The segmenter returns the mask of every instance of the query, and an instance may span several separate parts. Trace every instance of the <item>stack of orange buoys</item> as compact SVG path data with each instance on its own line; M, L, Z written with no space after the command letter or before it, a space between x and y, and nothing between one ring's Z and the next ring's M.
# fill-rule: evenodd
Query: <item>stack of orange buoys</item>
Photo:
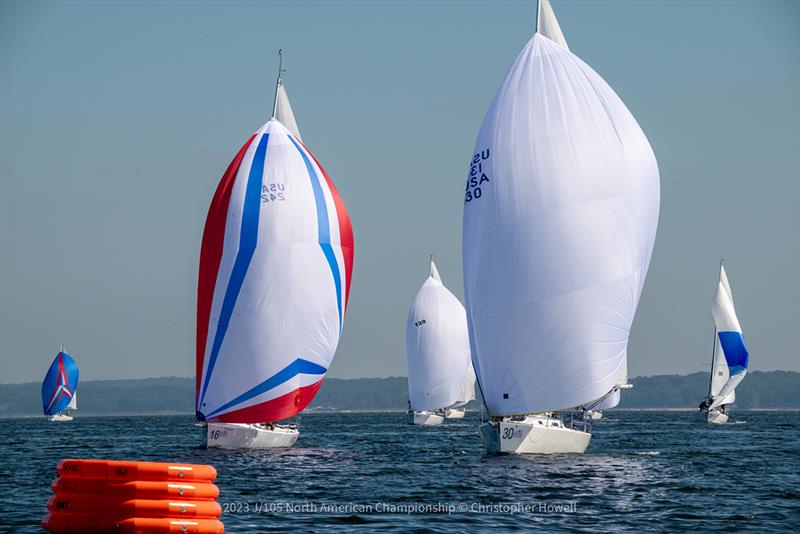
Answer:
M92 533L102 532L147 534L166 533L222 534L225 526L218 520L222 508L216 501L220 491L213 483L217 473L213 466L207 465L101 460L86 460L66 459L59 463L57 469L58 475L51 485L54 495L47 502L49 513L42 521L43 528L55 534Z

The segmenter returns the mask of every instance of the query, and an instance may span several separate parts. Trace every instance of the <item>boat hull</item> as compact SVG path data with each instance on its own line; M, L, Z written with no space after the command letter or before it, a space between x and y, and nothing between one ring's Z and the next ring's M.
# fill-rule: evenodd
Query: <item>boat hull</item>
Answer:
M708 411L707 416L707 422L710 424L724 424L728 422L729 417L727 414L715 409L713 409Z
M52 422L68 422L73 420L73 417L67 414L62 413L59 413L48 416L48 420Z
M207 428L207 447L212 448L237 449L263 449L292 447L299 437L299 429L291 426L274 425L272 430L259 425L228 423L208 423Z
M444 415L433 412L422 411L424 412L408 412L408 422L411 424L421 426L437 426L442 424L444 420Z
M532 415L519 420L508 420L485 422L480 425L480 430L486 450L491 454L541 454L584 453L590 442L591 433L567 427L558 419L541 415Z
M461 408L452 408L445 410L445 417L448 419L463 419L465 416L465 409Z

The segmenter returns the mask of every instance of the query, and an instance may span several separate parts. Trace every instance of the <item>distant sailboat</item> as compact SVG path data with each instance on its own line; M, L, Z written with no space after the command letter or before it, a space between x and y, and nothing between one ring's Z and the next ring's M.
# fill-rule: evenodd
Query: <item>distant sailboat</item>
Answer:
M497 92L482 123L470 164L465 194L462 243L465 296L473 363L488 416L479 428L487 449L493 453L535 453L584 452L590 442L590 426L581 420L565 423L552 412L572 409L597 401L614 390L625 372L628 338L651 257L659 211L659 173L653 151L635 119L607 83L569 50L548 1L540 0L536 33L520 53Z
M721 261L720 266L719 280L712 309L715 326L709 387L708 395L700 405L699 410L707 412L707 422L714 424L724 424L729 420L728 408L735 400L735 389L746 375L749 361L749 354L734 307L732 293L724 267Z
M77 390L79 371L76 361L62 348L51 364L42 384L42 394L43 412L50 421L58 422L73 421L71 413L77 410Z
M457 400L451 407L445 409L445 417L448 419L463 419L465 416L465 406L471 401L476 399L475 390L476 379L473 366L472 367L471 358L468 362L468 366L462 383L462 387Z
M223 175L208 212L201 250L198 295L197 330L196 407L198 421L207 424L207 446L243 449L293 446L299 435L299 425L277 423L297 415L311 402L321 385L337 348L347 307L353 260L353 235L347 210L326 172L302 142L283 83L280 65L272 118L246 142Z
M444 419L446 408L460 408L464 389L465 375L468 371L470 356L465 310L461 303L443 284L435 264L431 257L428 277L418 292L409 310L406 331L406 351L408 368L409 406L409 422L418 425L440 425Z

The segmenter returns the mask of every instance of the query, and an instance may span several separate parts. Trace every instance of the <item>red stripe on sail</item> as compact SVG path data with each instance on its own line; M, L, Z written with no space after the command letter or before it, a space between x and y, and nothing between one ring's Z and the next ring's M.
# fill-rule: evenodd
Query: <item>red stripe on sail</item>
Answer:
M200 256L197 305L196 358L196 396L199 398L210 314L219 267L222 257L227 216L232 189L242 160L249 145L254 141L255 133L242 147L230 163L219 183L208 211L203 234Z
M247 424L278 421L292 417L301 412L312 400L321 386L323 379L313 384L301 387L277 398L258 404L223 414L208 419L209 422L236 423L247 423Z
M339 226L340 245L344 262L346 285L344 300L344 310L346 311L350 291L352 270L354 254L354 238L350 218L344 203L330 177L311 152L303 145L304 148L314 161L317 166L321 171L330 190L336 209Z

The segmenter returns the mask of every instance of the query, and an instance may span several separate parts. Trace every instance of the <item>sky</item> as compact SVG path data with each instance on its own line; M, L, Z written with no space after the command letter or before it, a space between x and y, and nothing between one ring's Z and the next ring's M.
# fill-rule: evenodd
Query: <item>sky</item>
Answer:
M404 336L408 306L427 275L428 254L434 254L445 284L461 299L461 222L464 178L480 122L507 69L535 29L536 1L500 2L23 2L0 1L0 383L39 381L62 343L81 365L81 379L193 376L197 268L205 214L219 178L239 147L271 114L279 47L285 51L285 82L304 140L333 179L350 212L355 236L355 262L348 314L330 378L405 376ZM569 46L613 87L638 120L655 151L661 174L661 212L653 259L630 338L630 376L708 371L713 331L709 311L723 257L754 370L800 369L800 1L552 1Z

